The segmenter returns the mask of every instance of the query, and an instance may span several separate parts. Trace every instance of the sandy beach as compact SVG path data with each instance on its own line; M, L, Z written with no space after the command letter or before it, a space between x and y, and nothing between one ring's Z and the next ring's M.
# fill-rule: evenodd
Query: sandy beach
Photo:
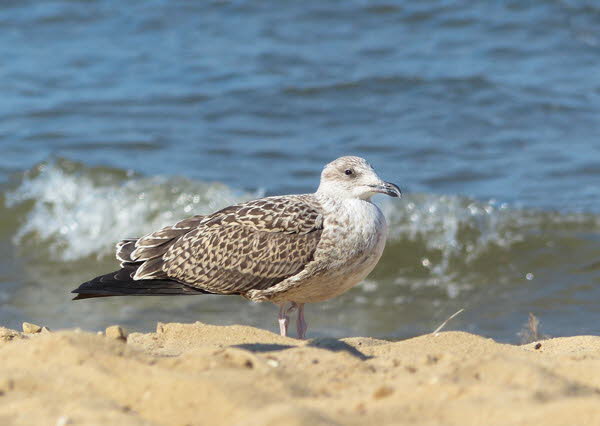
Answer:
M26 333L0 328L0 424L7 425L151 425L322 425L339 424L498 425L565 424L600 425L600 343L600 336L580 336L551 339L518 346L497 343L490 339L463 332L444 332L393 342L361 337L343 339L323 338L301 341L246 326L213 326L202 324L158 324L156 332L123 334L116 327L97 334L80 331L47 331Z

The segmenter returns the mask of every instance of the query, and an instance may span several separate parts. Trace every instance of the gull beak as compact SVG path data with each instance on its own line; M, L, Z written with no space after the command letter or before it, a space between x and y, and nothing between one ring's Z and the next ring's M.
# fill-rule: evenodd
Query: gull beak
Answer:
M374 185L369 185L373 190L375 192L385 194L394 197L401 198L402 194L400 188L396 185L392 183L386 182L381 182L380 184Z

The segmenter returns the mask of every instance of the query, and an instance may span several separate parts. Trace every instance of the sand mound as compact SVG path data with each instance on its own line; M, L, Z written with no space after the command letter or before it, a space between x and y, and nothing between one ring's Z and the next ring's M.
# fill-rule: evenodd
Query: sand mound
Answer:
M193 324L159 324L155 333L129 335L126 340L70 330L27 335L0 327L0 424L76 425L80 424L143 425L319 425L342 424L505 425L518 424L529 425L600 424L600 349L600 337L584 336L553 339L522 346L504 345L469 333L451 332L423 336L399 342L389 342L367 338L298 340L243 326L219 327L197 323Z

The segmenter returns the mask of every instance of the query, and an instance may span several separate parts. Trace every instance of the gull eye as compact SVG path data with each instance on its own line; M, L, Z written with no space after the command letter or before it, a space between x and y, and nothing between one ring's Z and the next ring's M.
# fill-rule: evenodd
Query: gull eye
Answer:
M347 175L352 175L353 173L354 172L350 169L346 169L344 173Z

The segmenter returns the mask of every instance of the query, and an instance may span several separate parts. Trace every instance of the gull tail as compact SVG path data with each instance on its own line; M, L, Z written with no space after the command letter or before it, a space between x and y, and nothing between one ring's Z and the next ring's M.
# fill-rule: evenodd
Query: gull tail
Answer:
M99 297L141 295L139 296L172 295L186 295L211 294L209 292L186 285L176 281L167 279L148 279L134 280L132 277L137 268L129 266L108 274L102 275L82 284L71 292L77 294L72 300L76 300Z

